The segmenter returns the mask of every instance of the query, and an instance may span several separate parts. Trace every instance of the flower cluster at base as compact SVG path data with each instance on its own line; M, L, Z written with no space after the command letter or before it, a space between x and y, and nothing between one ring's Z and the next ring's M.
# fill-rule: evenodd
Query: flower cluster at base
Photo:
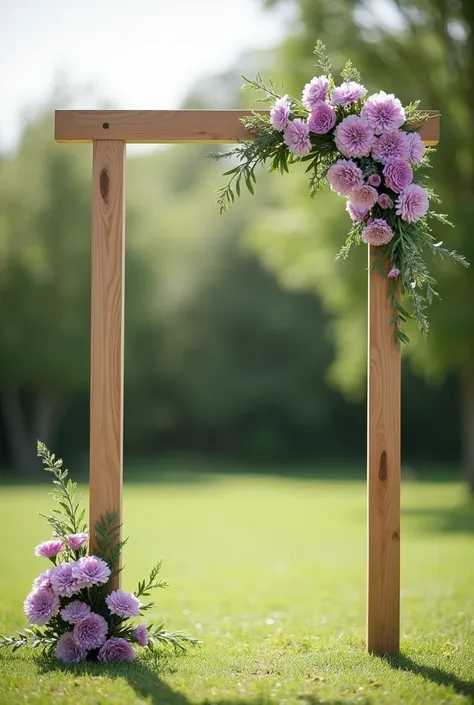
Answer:
M422 333L426 335L429 325L424 310L438 294L434 287L436 282L429 273L422 255L424 248L441 257L449 257L468 267L464 256L446 249L432 235L429 219L433 218L450 225L445 215L430 210L430 201L439 201L418 170L429 165L429 154L417 130L431 116L418 110L418 102L403 108L399 99L382 91L367 96L368 91L361 83L359 72L348 62L341 73L342 83L336 86L324 45L318 41L315 51L322 74L313 78L304 86L301 99L278 94L272 82L267 87L259 74L255 80L242 77L251 88L265 95L263 99L273 103L269 114L253 113L241 121L254 138L252 142L241 142L229 152L211 155L216 159L237 157L239 164L223 174L230 177L229 183L219 190L218 202L222 214L241 192L242 182L253 195L257 166L269 162L271 171L289 173L289 166L297 162L308 162L306 171L310 176L310 193L311 197L327 182L333 191L346 199L346 209L353 224L338 257L346 258L351 247L362 242L377 248L371 267L378 268L387 279L394 310L393 322L396 342L409 342L400 325L411 315L400 302L405 293L412 298L413 315Z
M38 452L46 469L54 474L54 498L61 508L46 518L53 531L53 538L38 545L34 550L37 556L49 559L53 565L35 579L31 590L24 602L24 611L32 628L11 637L0 637L0 647L11 647L15 650L22 646L42 647L50 654L54 652L59 660L65 663L77 663L85 660L104 662L133 661L136 657L134 646L152 648L159 643L184 648L184 643L198 643L180 632L168 632L162 624L154 629L152 624L130 624L130 619L139 617L153 606L153 602L143 604L139 597L147 597L151 589L168 587L166 582L157 579L161 566L161 561L153 568L147 581L140 582L137 590L133 593L118 589L110 591L111 581L119 572L118 565L120 552L126 542L119 540L118 516L111 511L95 527L96 555L88 555L87 548L89 534L83 522L84 511L79 511L79 502L76 498L76 484L67 479L68 471L62 469L62 461L55 458L42 443L38 443Z

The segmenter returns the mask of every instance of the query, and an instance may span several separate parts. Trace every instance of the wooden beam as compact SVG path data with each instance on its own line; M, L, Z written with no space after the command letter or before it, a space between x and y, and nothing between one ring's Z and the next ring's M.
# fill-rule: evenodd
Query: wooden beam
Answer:
M367 647L369 652L378 654L395 653L399 650L400 594L400 446L401 356L394 339L391 321L394 315L391 298L387 296L388 279L377 268L369 272L368 311L369 315L368 344L368 427L367 460L368 502L368 548ZM378 257L377 248L370 247L369 263ZM385 267L387 274L391 264L386 260Z
M119 140L129 143L218 143L232 143L238 140L251 140L252 136L244 129L240 119L252 112L248 110L110 110L57 110L55 114L55 139L59 142L91 142L95 140ZM435 116L421 126L420 134L427 145L437 144L439 137L439 118L436 111L427 111Z
M120 525L122 521L123 410L124 316L124 247L125 235L124 188L125 143L117 140L97 140L93 144L92 191L91 304L91 362L90 385L90 507L91 553L95 550L94 525L108 511L118 511ZM113 590L120 586L120 575L114 579Z

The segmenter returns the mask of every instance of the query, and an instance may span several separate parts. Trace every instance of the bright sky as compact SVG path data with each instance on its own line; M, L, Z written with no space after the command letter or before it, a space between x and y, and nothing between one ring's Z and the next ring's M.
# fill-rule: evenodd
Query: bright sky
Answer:
M64 76L69 86L80 88L88 87L74 107L91 108L92 95L99 96L113 102L115 108L146 109L177 108L191 86L203 75L217 73L233 65L246 48L271 46L284 35L285 21L276 12L262 10L260 0L74 0L0 0L0 149L11 149L18 139L22 115L48 99L60 76Z

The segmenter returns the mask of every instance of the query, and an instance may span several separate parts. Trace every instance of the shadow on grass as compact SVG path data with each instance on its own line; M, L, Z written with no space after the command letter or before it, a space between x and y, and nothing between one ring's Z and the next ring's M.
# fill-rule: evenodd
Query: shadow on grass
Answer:
M418 663L408 656L401 654L391 656L382 657L392 669L405 671L422 677L426 680L441 686L447 686L453 689L456 694L469 697L470 701L474 703L474 679L469 681L460 678L454 674L440 668Z
M412 517L418 521L419 519L421 529L426 532L453 533L470 533L474 532L474 501L470 501L459 506L447 508L440 507L432 508L425 508L421 507L405 509L401 510L404 517Z

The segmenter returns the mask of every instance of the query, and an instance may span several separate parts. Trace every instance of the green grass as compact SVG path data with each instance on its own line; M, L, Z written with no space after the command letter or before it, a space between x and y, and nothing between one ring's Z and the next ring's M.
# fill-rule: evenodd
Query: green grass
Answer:
M180 705L212 703L280 704L405 703L474 703L474 514L464 503L463 487L455 483L406 483L403 493L402 556L402 656L386 659L365 654L365 488L362 482L239 476L196 477L197 482L138 482L125 486L125 533L131 537L125 556L124 588L132 590L158 557L165 558L163 576L171 582L169 590L159 592L153 622L165 617L169 629L184 629L202 639L202 646L182 656L171 653L140 657L134 664L109 668L92 665L66 668L28 653L0 654L0 703L127 705L140 703ZM0 572L0 632L23 627L22 602L42 564L31 548L46 537L45 525L37 513L51 508L47 487L10 487L0 488L1 567Z

